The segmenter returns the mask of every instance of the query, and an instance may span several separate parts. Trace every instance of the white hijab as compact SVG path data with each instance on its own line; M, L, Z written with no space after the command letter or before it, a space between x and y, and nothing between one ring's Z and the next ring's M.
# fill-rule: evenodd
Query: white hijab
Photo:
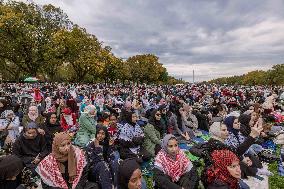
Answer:
M210 126L209 130L209 134L210 132L211 137L217 140L224 142L224 139L221 138L221 131L222 123L220 122L215 122Z

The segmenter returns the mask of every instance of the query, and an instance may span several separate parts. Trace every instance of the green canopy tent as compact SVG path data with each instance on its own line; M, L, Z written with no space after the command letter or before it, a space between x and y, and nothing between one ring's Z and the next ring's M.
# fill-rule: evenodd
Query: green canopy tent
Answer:
M28 77L23 81L26 82L38 82L38 79L35 77Z

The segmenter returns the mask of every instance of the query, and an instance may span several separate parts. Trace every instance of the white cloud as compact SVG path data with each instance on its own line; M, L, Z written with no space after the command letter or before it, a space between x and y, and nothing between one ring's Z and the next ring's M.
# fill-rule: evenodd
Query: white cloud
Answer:
M35 3L44 4L50 3L59 7L66 12L71 20L81 26L86 28L88 32L94 34L107 45L110 45L116 55L125 58L136 54L149 53L153 53L159 56L161 61L172 75L189 80L192 74L192 69L195 69L196 77L198 81L224 76L242 74L257 69L267 70L274 64L284 63L283 59L284 51L284 0L261 0L255 1L237 0L204 0L200 1L190 0L181 0L177 1L165 0L134 0L34 0Z

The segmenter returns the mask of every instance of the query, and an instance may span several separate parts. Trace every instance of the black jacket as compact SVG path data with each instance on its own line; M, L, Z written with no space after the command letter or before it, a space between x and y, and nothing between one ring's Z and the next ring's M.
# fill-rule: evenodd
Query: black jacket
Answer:
M220 181L216 180L214 182L209 185L208 185L207 189L230 189L229 185Z
M13 154L17 156L26 164L30 164L35 158L38 154L41 161L46 155L47 157L48 153L46 142L44 136L40 134L37 135L35 139L27 139L21 134L17 139L13 145L12 151L12 155Z
M48 152L50 153L52 150L52 146L53 140L55 133L58 133L63 131L62 127L58 124L53 125L49 124L45 124L43 128L45 132L45 138Z
M181 177L178 182L172 182L171 178L160 170L156 168L153 169L153 178L156 184L155 188L158 189L181 189L182 187L188 189L197 189L198 187L199 181L199 177L197 171L195 167L193 167L190 172L188 172L181 176Z

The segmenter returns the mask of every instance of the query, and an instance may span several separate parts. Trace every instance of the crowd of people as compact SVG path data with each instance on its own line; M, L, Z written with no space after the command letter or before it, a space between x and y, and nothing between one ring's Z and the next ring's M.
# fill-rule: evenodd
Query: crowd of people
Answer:
M284 137L282 123L284 119L282 113L284 109L284 88L276 87L252 86L226 86L198 84L169 86L147 85L121 85L88 84L40 83L31 84L25 83L2 83L0 87L0 147L1 151L0 164L0 188L7 189L30 189L40 187L44 189L90 189L94 188L109 189L134 189L147 188L142 166L152 161L152 186L157 189L194 189L202 186L209 189L242 189L249 188L245 181L249 177L253 177L261 175L268 176L273 174L263 166L263 162L281 161L283 157L275 156L275 144L280 146L284 145ZM209 137L202 142L196 142L196 138L204 138Z

